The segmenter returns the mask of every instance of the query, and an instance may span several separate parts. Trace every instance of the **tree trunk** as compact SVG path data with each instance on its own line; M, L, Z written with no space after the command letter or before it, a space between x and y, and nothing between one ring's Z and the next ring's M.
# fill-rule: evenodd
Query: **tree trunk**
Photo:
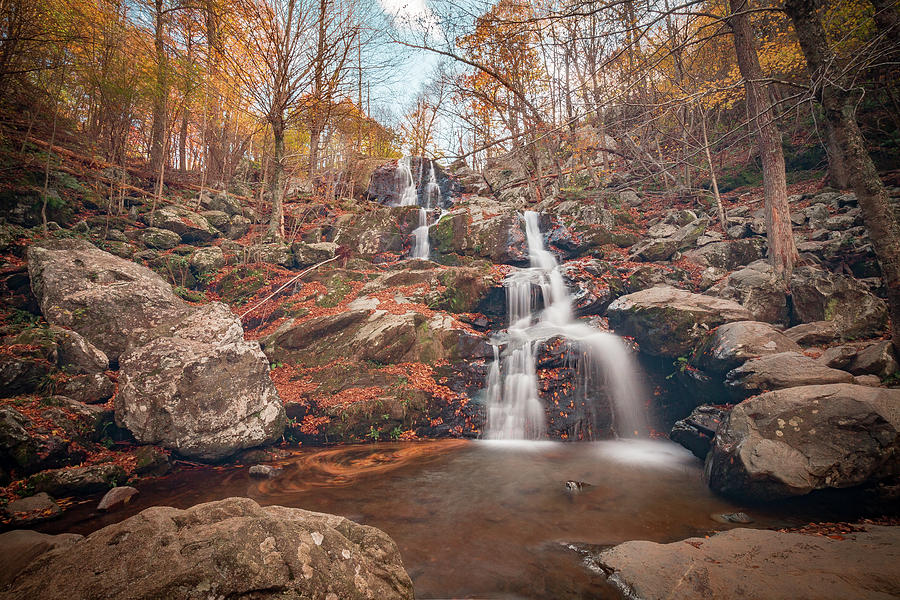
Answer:
M182 117L182 121L179 136L179 167L181 172L183 173L187 171L187 160L186 158L187 154L186 149L189 120L188 116L187 107L185 106Z
M727 18L733 32L733 40L740 72L744 80L749 117L750 131L756 133L762 164L769 256L775 271L787 289L797 252L793 237L786 188L786 176L780 132L774 122L772 110L767 96L759 85L762 75L747 9L747 0L729 0L732 14Z
M826 120L830 122L842 154L849 178L855 192L880 265L890 307L892 327L892 339L895 349L900 350L900 225L893 211L887 192L865 147L865 141L856 122L855 109L859 94L852 86L843 72L835 67L835 56L827 41L826 33L817 13L818 3L814 0L786 0L785 8L792 21L811 76L811 89L824 109Z
M274 140L273 174L270 183L270 192L272 200L272 210L267 235L269 239L282 240L284 236L283 223L283 188L285 143L284 145L285 131L284 118L280 115L270 117Z
M151 169L155 174L160 171L161 164L165 159L164 155L166 131L168 84L167 76L168 67L165 47L164 14L164 5L163 0L155 0L155 22L154 41L156 56L156 78L152 103L152 116L150 162Z
M840 189L846 189L850 187L849 178L841 149L831 121L825 119L826 146L828 161L828 182L834 187Z

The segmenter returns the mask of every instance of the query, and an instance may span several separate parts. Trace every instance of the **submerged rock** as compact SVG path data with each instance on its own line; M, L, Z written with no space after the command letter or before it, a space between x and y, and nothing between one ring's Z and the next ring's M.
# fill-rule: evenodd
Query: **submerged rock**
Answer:
M12 501L5 508L6 515L11 519L13 525L27 525L50 519L56 518L62 514L62 510L53 499L45 492L40 492L34 495ZM8 549L4 547L4 551L8 551Z
M119 394L115 398L117 423L128 428L140 442L161 445L185 456L202 460L220 460L242 449L272 442L281 437L285 424L284 408L268 373L269 364L258 343L245 341L240 322L223 303L214 303L202 307L190 316L158 333L163 336L122 356Z
M751 320L750 312L734 302L714 297L696 294L666 286L659 286L620 297L611 304L607 310L611 327L619 334L634 337L643 352L650 354L677 357L689 354L710 329L731 321Z
M650 600L677 598L740 598L748 600L795 600L799 598L850 598L879 600L900 595L900 527L866 526L866 531L849 534L838 540L806 534L739 528L704 538L692 538L668 544L632 540L599 553L594 560L608 573L608 578L626 597Z
M712 489L723 494L749 500L771 500L807 494L816 489L849 487L896 477L900 463L900 391L846 384L795 387L766 393L736 405L725 423L719 428L706 463L705 478Z
M129 486L118 486L113 488L103 496L97 506L98 510L107 512L115 510L129 503L132 497L139 493L137 489Z
M186 510L164 507L153 507L119 523L105 527L59 551L42 554L17 573L5 595L11 599L41 598L48 600L76 598L132 599L137 598L271 598L412 599L412 582L405 571L395 542L378 529L358 524L338 516L276 506L261 507L248 498L231 498L198 505Z

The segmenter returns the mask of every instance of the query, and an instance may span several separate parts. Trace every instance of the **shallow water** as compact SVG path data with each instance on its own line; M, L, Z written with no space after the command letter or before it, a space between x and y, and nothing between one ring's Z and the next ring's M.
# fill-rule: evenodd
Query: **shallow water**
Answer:
M128 508L105 516L95 512L96 500L72 507L62 519L44 525L42 531L87 533L154 505L186 506L232 496L247 496L263 504L275 504L338 514L384 530L397 542L419 598L468 597L493 598L545 598L616 597L599 575L583 566L580 555L564 546L567 541L607 546L636 538L664 542L735 527L714 522L710 515L745 510L755 519L754 528L803 524L821 513L822 507L784 504L764 510L735 505L713 495L702 482L702 463L681 447L669 442L628 440L587 443L470 441L449 440L413 443L388 443L299 450L280 463L285 469L276 480L250 480L246 467L188 469L138 485L141 493ZM566 490L567 479L593 484L574 494Z

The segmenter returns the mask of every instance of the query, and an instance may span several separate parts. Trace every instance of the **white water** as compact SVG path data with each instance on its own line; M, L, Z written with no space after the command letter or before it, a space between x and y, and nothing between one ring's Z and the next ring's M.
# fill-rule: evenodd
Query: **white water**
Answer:
M426 183L423 195L424 206L420 207L419 214L418 227L413 231L414 241L414 245L411 251L411 258L428 260L430 257L430 252L429 231L431 224L428 223L428 215L433 203L440 204L441 196L440 186L437 182L433 161L429 161L430 165L429 177ZM413 198L417 197L413 186ZM408 163L406 167L409 171ZM406 195L406 189L403 194Z
M398 188L400 191L398 203L399 206L412 206L418 204L416 182L411 171L411 158L407 156L403 156L398 162L398 167L394 175L398 181Z
M538 223L538 214L528 210L524 216L531 268L516 270L505 280L509 326L505 339L507 346L499 357L495 341L495 359L490 368L486 387L487 401L486 438L491 439L539 439L544 435L546 418L542 402L539 398L536 371L536 349L541 342L559 335L578 344L582 356L578 362L577 380L583 399L590 398L604 383L613 408L613 427L620 438L648 433L640 401L643 397L636 367L628 350L619 337L574 320L571 300L556 259L544 246ZM544 307L535 321L536 296L533 292L534 287L539 288Z

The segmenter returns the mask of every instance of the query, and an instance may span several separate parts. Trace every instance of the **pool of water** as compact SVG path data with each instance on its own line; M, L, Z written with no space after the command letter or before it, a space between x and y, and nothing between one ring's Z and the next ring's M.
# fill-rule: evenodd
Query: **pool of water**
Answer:
M275 480L250 480L246 467L211 467L184 469L166 477L139 483L140 495L124 509L107 515L95 512L96 500L71 507L62 519L45 524L42 531L88 533L154 505L183 507L232 496L247 496L265 505L275 504L338 514L384 530L397 542L419 598L473 597L486 598L616 598L600 573L589 570L569 544L609 545L636 539L667 542L739 526L717 523L711 515L746 510L754 519L753 527L778 527L801 524L821 515L821 506L785 504L763 508L736 505L712 494L702 482L702 463L678 445L663 441L615 441L588 443L459 441L450 440L413 443L386 443L297 450L279 464L284 470ZM589 483L576 493L566 489L569 480Z

